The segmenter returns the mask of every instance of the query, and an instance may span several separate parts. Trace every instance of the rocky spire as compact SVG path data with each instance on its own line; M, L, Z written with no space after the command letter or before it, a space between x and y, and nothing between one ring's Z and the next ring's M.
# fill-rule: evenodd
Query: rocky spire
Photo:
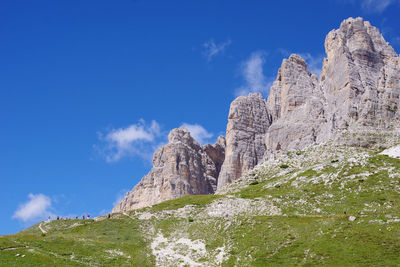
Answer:
M267 108L266 102L260 94L251 94L247 96L241 96L237 98L231 103L226 134L226 146L225 159L220 172L218 180L218 188L220 188L241 176L242 174L251 169L262 160L265 149L265 142L264 144L265 134L270 124L270 117Z
M220 166L224 160L224 141L222 136L214 147L210 145L203 148L191 136L187 129L181 127L171 131L168 137L169 143L158 149L153 158L153 167L149 173L134 187L132 191L128 192L124 199L114 207L113 212L118 212L141 208L186 195L205 194L212 194L216 190L219 171Z
M297 107L303 105L310 96L321 97L321 92L318 86L318 81L316 76L311 74L307 67L306 63L302 57L293 53L288 59L284 59L278 73L277 77L270 90L270 94L268 98L267 105L268 109L271 114L273 121L292 111Z

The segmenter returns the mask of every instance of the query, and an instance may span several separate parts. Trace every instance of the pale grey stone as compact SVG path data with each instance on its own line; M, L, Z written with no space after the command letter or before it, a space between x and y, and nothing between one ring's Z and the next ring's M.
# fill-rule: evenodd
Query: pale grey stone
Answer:
M265 134L270 124L270 117L268 113L265 99L259 94L250 94L247 96L241 96L235 99L231 104L228 119L228 123L226 133L226 143L225 160L222 166L218 181L218 188L222 187L228 183L240 177L241 175L250 170L262 160L265 150Z
M115 206L112 212L122 212L149 206L163 201L177 198L185 195L206 194L213 194L217 187L217 180L220 166L224 160L224 138L220 137L214 146L210 145L202 148L197 141L193 139L187 129L181 127L171 131L168 138L170 142L156 151L153 158L153 167L149 173L134 187L132 191L128 192L122 201Z

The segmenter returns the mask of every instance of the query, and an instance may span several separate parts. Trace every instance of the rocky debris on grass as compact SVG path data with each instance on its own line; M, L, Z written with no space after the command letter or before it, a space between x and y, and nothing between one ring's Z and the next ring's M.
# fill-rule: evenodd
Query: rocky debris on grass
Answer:
M274 204L273 200L265 198L246 199L229 196L229 197L217 199L205 206L187 205L181 208L173 210L165 210L153 212L147 211L132 211L129 216L131 218L137 218L140 220L149 220L153 218L164 219L173 217L182 219L193 218L197 220L205 220L209 218L225 218L227 214L229 217L241 215L252 216L273 216L282 215L282 211L277 207Z
M230 217L233 216L243 215L250 216L273 216L282 215L282 211L277 207L274 204L271 200L262 198L251 199L235 198L221 198L214 201L205 208L203 212L199 213L198 217L217 217L222 218L227 215Z
M119 257L132 258L128 255L127 255L123 252L117 249L113 249L111 250L106 250L104 251L110 254L110 255L114 257L119 256Z
M209 252L207 251L205 241L199 239L197 240L192 240L188 238L182 237L179 238L173 235L167 239L160 231L151 243L152 254L156 257L156 266L211 266L220 265L226 258L225 246L216 248Z

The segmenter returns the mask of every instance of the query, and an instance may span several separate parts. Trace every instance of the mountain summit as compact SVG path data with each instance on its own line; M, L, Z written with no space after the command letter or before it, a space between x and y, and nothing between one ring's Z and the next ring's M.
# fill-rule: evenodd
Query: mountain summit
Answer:
M114 207L113 212L129 211L186 195L214 193L252 169L258 164L283 152L294 151L331 140L337 143L362 147L384 146L388 136L398 136L400 131L400 57L384 39L379 30L361 18L348 18L342 22L339 29L331 31L327 36L325 42L326 57L323 62L322 71L319 78L309 70L306 62L300 55L292 54L288 59L284 59L266 101L259 93L239 97L232 102L229 113L226 138L220 137L216 144L201 147L183 127L171 131L168 144L162 147L154 154L153 169Z

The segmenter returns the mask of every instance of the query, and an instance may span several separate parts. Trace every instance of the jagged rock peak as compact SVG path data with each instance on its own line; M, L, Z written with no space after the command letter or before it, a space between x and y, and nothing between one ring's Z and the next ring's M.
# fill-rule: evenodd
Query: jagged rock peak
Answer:
M215 144L214 143L214 147L217 147L218 146L224 149L225 149L226 145L226 140L224 136L219 136Z
M370 22L364 20L360 17L356 18L349 18L344 20L341 24L339 29L333 30L327 35L325 42L325 48L328 58L334 55L335 51L340 48L351 53L353 53L358 50L368 51L374 53L380 53L385 58L398 56L397 54L387 41L386 42L382 35L376 27L371 26Z
M113 212L118 212L141 208L186 195L205 194L210 194L214 193L217 187L217 180L222 163L224 160L224 138L220 137L215 146L209 145L202 147L191 136L189 131L183 127L172 129L169 135L169 143L159 148L155 153L153 159L153 167L131 191L127 193L124 199L114 207Z
M190 146L194 146L198 147L200 146L198 142L193 138L188 130L183 126L179 127L172 130L171 130L168 136L168 140L170 144L171 143L181 142L185 144Z
M317 141L317 133L319 132L320 124L325 122L323 107L323 94L319 85L317 77L309 71L306 63L302 57L293 53L288 59L284 59L278 73L277 78L270 90L270 94L267 101L267 106L272 118L272 123L267 132L265 142L267 150L265 156L267 158L276 151L300 148L311 144Z
M325 46L327 57L324 61L321 76L321 86L327 100L326 109L331 133L346 129L353 126L386 128L393 126L395 121L399 121L400 65L399 56L385 40L379 30L361 18L350 18L343 21L339 29L331 31L326 37Z
M308 70L307 64L306 62L300 55L296 54L291 54L289 57L288 61L292 62L303 67L305 69L303 70Z
M317 85L318 81L316 76L312 75L308 69L306 62L300 55L292 54L288 59L284 59L278 73L276 80L270 89L270 94L267 102L268 110L272 118L272 122L276 120L287 113L292 111L298 106L304 104L307 99L312 96L317 96L321 95L320 89Z

